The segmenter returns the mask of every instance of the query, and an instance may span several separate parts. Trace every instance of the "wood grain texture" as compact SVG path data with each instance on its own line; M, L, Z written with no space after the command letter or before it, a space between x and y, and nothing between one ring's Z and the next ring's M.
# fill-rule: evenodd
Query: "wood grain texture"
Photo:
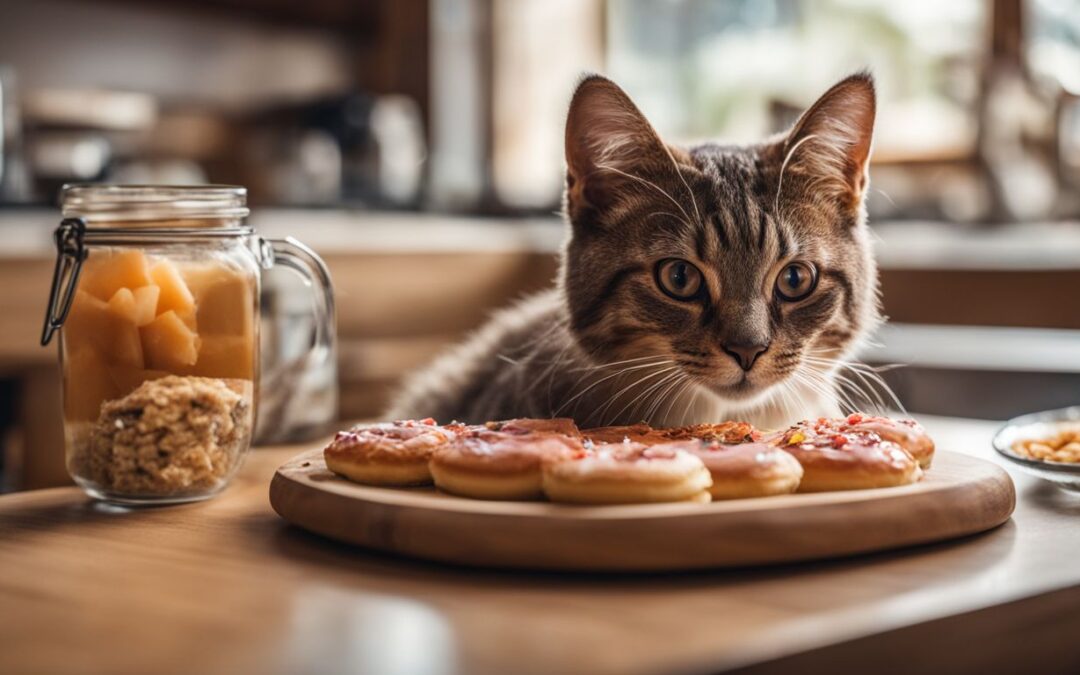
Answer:
M591 507L535 502L491 502L454 497L428 488L393 489L356 485L328 471L319 448L298 455L278 469L270 488L270 504L285 519L308 530L336 540L378 550L457 564L549 570L606 571L663 571L733 567L813 560L929 543L985 531L1006 521L1014 509L1015 493L1010 477L994 464L957 453L939 452L932 470L917 484L896 488L782 496L717 502L708 505L666 504Z
M1012 519L984 534L938 544L814 563L670 574L527 573L435 564L340 544L287 524L268 505L268 487L276 469L305 448L254 449L235 481L222 495L203 503L151 509L122 509L95 504L73 487L0 496L0 673L90 672L114 675L153 673L367 673L388 674L587 673L633 675L663 672L721 672L758 665L770 672L820 672L825 654L831 675L912 672L908 664L922 673L1077 672L1080 656L1076 643L1080 499L1021 473L1012 474L1019 496ZM996 462L989 444L996 423L921 418L940 445Z

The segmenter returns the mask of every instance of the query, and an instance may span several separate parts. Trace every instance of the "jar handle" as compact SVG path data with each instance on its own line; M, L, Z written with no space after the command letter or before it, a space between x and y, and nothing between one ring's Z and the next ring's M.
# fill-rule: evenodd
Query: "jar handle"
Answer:
M57 255L41 339L41 346L48 345L56 331L61 328L67 317L71 308L82 265L87 256L84 244L86 222L80 218L65 218L54 232L54 239L57 251Z
M269 378L277 378L289 373L301 373L318 368L335 359L336 345L336 311L330 272L324 261L309 247L292 237L281 239L259 239L261 261L265 269L277 266L288 268L298 273L306 285L312 288L314 299L315 334L312 346L304 356L282 366L271 374Z

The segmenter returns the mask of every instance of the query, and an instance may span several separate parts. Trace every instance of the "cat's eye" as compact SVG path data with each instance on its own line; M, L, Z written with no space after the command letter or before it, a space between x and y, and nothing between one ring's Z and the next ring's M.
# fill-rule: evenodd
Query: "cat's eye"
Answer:
M668 259L660 262L656 268L656 277L658 286L664 293L677 300L685 301L697 297L702 288L702 275L699 269L690 262L680 259Z
M798 261L787 264L779 273L776 280L775 287L777 296L786 302L795 302L807 298L814 290L817 283L817 271L813 264L806 262Z

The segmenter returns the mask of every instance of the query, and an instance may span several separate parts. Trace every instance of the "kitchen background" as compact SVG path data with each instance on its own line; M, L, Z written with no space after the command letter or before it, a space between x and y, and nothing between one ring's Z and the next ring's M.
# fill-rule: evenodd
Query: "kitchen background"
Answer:
M624 86L661 132L673 141L717 137L746 141L783 128L836 79L862 66L873 68L880 96L869 207L882 269L883 304L890 321L865 352L910 411L994 419L1080 401L1080 0L725 0L154 0L0 0L0 477L6 490L64 483L56 351L37 346L52 264L57 191L64 182L233 183L249 187L253 223L262 233L298 236L327 258L339 296L339 367L264 398L262 440L303 439L334 421L376 416L398 378L483 320L492 309L551 281L562 230L557 214L563 177L562 129L568 96L583 70L603 71ZM269 280L263 300L278 310L264 330L265 359L289 359L312 339L303 295L286 272ZM329 380L340 387L337 410L305 406L305 391Z

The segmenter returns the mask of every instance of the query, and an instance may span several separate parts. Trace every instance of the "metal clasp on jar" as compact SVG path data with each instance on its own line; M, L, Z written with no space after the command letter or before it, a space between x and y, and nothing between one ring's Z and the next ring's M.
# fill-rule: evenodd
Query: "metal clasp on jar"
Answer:
M87 255L84 243L86 224L82 218L65 218L53 233L57 251L57 258L45 318L41 340L42 347L48 345L56 331L61 328L71 309L80 272Z

